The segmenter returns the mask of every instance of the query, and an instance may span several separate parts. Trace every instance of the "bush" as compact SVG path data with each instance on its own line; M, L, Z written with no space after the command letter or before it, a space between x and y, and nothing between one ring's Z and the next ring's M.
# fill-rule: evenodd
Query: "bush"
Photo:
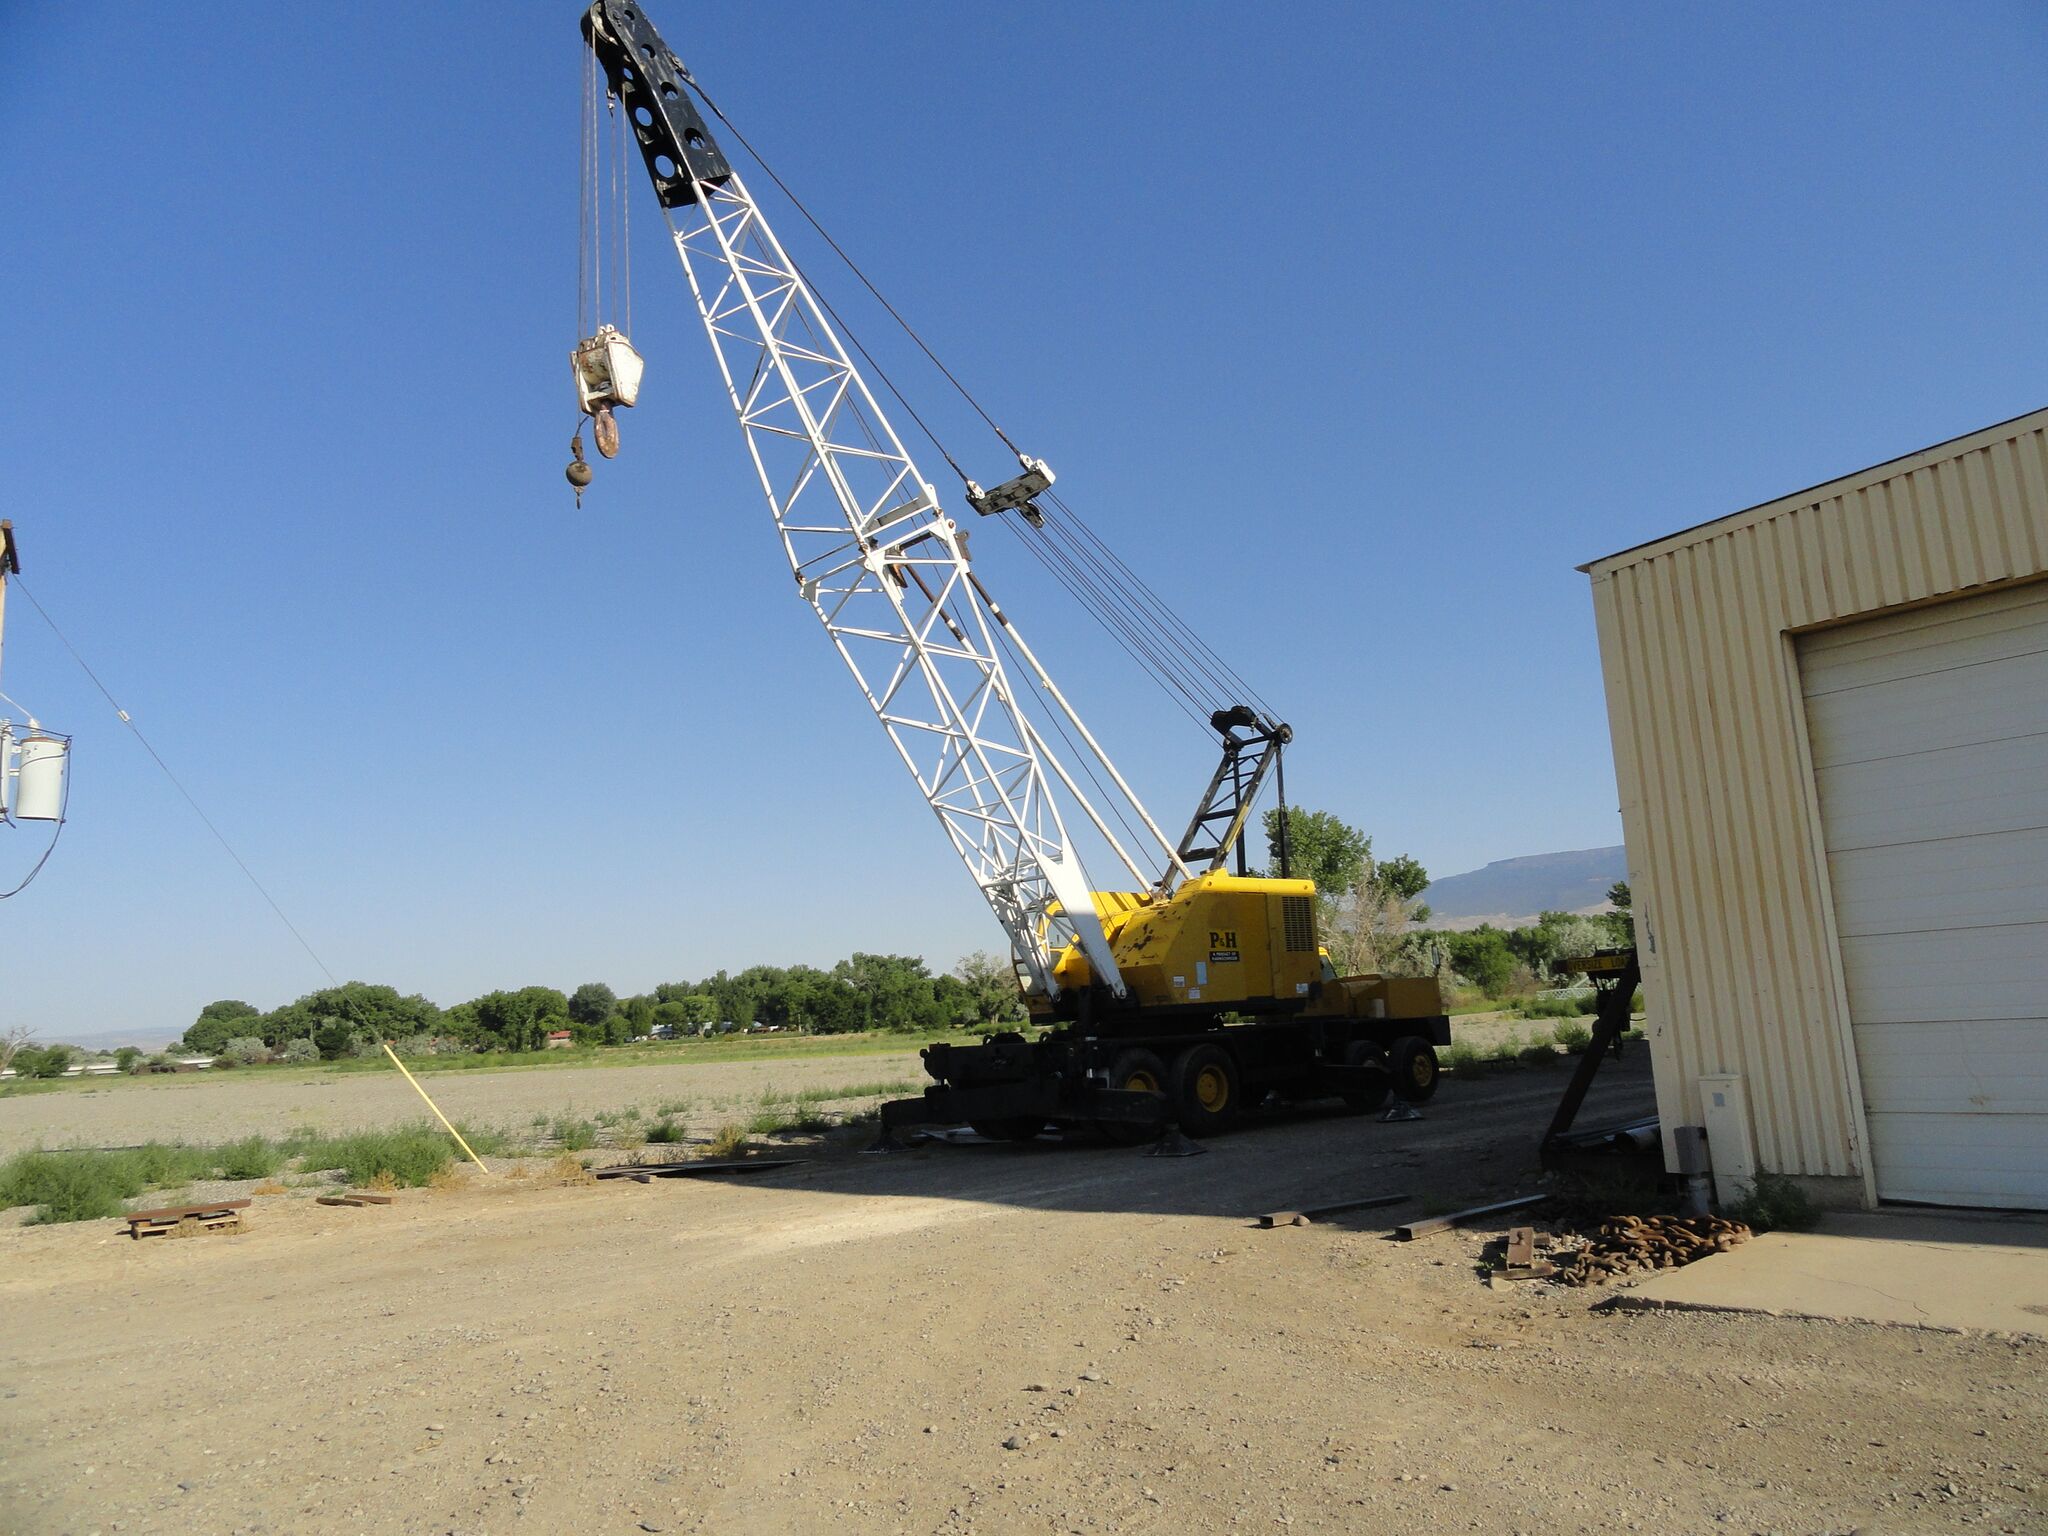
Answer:
M220 1178L237 1180L269 1178L281 1168L285 1159L284 1149L259 1135L254 1135L221 1147L216 1152L216 1170Z
M683 1128L672 1118L664 1117L649 1127L646 1134L647 1142L654 1144L674 1144L682 1142L685 1138Z
M124 1201L141 1192L132 1170L118 1159L90 1152L38 1152L18 1155L0 1173L0 1204L37 1206L30 1222L40 1224L100 1219L122 1215Z
M1581 1052L1590 1045L1592 1037L1591 1031L1583 1025L1572 1021L1558 1024L1553 1032L1556 1042L1570 1052L1576 1053Z
M744 1126L736 1124L727 1124L719 1129L711 1140L706 1150L708 1156L715 1159L729 1158L746 1149L747 1132Z
M1761 1170L1746 1194L1727 1208L1725 1214L1748 1225L1758 1234L1776 1230L1802 1231L1812 1228L1820 1219L1821 1211L1804 1188L1788 1177Z
M216 1059L216 1065L251 1065L267 1062L270 1058L269 1049L261 1039L253 1037L237 1037L227 1041Z
M70 1064L72 1052L70 1047L62 1045L40 1047L24 1046L13 1057L12 1064L19 1078L53 1079L62 1077Z
M303 1064L319 1061L319 1051L312 1039L304 1037L290 1041L284 1045L280 1053L280 1060L292 1064Z
M1468 1041L1458 1040L1439 1053L1439 1065L1444 1069L1469 1073L1476 1071L1482 1062L1481 1053Z
M1521 1017L1529 1019L1564 1019L1577 1017L1580 1011L1573 997L1532 999L1523 1003L1518 1010Z
M126 1160L135 1172L135 1187L130 1193L139 1193L142 1188L169 1188L212 1176L216 1160L211 1150L177 1143L151 1142L127 1151L100 1155Z
M453 1142L439 1128L421 1125L394 1130L358 1132L347 1136L314 1138L300 1147L304 1168L311 1170L340 1169L353 1184L369 1184L381 1178L406 1187L421 1187L454 1160Z

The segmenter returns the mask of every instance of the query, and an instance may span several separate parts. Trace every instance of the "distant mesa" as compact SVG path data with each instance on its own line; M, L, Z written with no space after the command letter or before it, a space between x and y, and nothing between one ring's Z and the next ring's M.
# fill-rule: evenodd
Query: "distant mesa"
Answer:
M1619 846L1546 853L1494 861L1477 870L1445 877L1431 884L1420 897L1431 909L1431 925L1460 931L1488 923L1504 928L1531 924L1544 910L1591 914L1608 910L1607 892L1614 883L1627 878L1625 847Z

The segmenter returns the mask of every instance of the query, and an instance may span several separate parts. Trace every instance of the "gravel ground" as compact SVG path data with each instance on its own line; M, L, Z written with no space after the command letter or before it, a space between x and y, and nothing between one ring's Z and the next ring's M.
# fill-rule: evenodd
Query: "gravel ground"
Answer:
M128 1146L155 1139L219 1144L256 1133L276 1137L306 1124L330 1133L427 1119L427 1107L396 1071L328 1074L256 1071L146 1076L108 1085L0 1098L0 1155L35 1146ZM743 1120L760 1107L763 1093L927 1081L913 1046L898 1053L603 1067L530 1067L426 1074L421 1080L446 1114L456 1121L526 1132L534 1115L588 1115L636 1106L649 1118L664 1104L687 1103L683 1116L693 1135L708 1135L726 1120ZM862 1107L868 1100L832 1103L834 1112Z
M1395 1245L1382 1234L1394 1211L1263 1233L1250 1214L1387 1190L1438 1205L1523 1191L1560 1077L1523 1072L1445 1087L1420 1121L1276 1117L1177 1160L1099 1146L951 1146L883 1159L832 1156L748 1179L565 1187L532 1177L403 1194L390 1208L324 1209L299 1196L260 1197L247 1235L129 1243L106 1223L0 1231L0 1530L23 1533L638 1532L1243 1533L1255 1530L1552 1533L2040 1531L2048 1526L2048 1346L2022 1341L1745 1316L1598 1313L1596 1293L1488 1288L1477 1273L1488 1229ZM1589 1115L1617 1118L1648 1100L1640 1056L1596 1088Z

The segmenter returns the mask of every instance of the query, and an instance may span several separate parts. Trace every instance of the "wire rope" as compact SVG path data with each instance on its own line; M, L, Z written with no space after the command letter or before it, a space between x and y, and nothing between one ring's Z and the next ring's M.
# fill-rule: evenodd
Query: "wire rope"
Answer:
M1272 717L1270 704L1057 493L1048 492L1045 499L1055 510L1039 531L1053 536L1042 539L1021 533L1009 519L1002 519L1087 612L1201 729L1210 730L1205 714L1214 703L1251 701ZM760 152L693 77L686 76L707 109L745 150L802 217L1007 448L1023 457L1016 444ZM963 483L971 478L850 325L792 256L791 264L821 308Z
M261 897L332 986L342 985L329 967L154 746L34 594L16 575L13 581L122 722Z

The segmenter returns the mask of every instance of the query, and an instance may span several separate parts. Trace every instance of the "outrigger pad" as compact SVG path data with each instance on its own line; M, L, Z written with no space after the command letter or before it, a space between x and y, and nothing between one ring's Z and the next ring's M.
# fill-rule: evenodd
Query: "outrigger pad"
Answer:
M1169 1122L1158 1140L1144 1155L1155 1157L1186 1157L1206 1154L1207 1148L1187 1137L1175 1123Z

